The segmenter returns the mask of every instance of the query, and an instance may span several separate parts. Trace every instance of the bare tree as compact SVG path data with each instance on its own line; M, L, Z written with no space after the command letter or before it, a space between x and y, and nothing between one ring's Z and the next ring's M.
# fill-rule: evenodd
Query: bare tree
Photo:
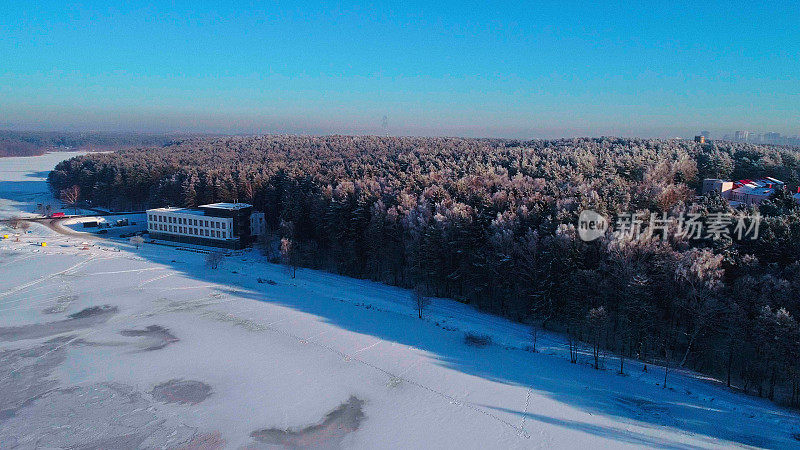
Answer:
M532 345L532 352L535 353L537 352L537 343L540 330L536 323L532 324L531 325L530 330L530 334Z
M291 240L287 238L282 238L280 246L281 262L287 267L290 272L291 277L293 280L296 276L296 271L297 267L296 262L296 257L294 253L294 248L293 244Z
M224 255L221 251L212 251L207 254L205 258L206 265L212 269L217 269L223 261Z
M423 293L422 288L418 286L414 289L412 293L412 297L420 319L424 318L423 317L423 311L429 306L431 302L430 298L426 297Z
M248 180L241 184L241 191L243 196L246 201L252 202L254 198L255 189L252 182Z
M73 185L60 191L60 199L66 204L74 208L77 215L77 204L80 198L80 187L77 185Z
M14 216L9 219L7 223L10 228L14 229L18 229L23 222L24 224L24 220L20 217L18 216Z
M144 238L141 236L134 236L130 238L130 243L133 245L138 249L140 245L144 243Z
M600 369L600 354L602 341L605 336L606 329L608 322L608 315L603 305L595 308L590 309L586 318L587 324L589 328L592 346L595 369Z

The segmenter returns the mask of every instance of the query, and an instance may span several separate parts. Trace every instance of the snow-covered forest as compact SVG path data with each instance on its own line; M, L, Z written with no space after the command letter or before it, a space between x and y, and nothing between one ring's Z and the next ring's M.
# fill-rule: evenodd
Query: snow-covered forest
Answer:
M700 144L679 140L643 140L610 138L531 141L431 138L265 136L187 139L170 146L82 156L60 163L48 178L54 193L77 186L82 201L124 209L171 205L189 206L219 201L246 201L265 211L272 238L284 240L284 255L289 263L421 290L428 296L450 297L511 319L567 334L571 341L581 341L624 357L709 373L744 391L796 406L800 403L800 244L800 209L787 192L760 205L762 220L758 240L690 240L675 235L666 240L624 241L611 239L583 242L574 231L578 213L586 208L610 215L630 211L712 214L731 210L719 197L696 198L701 179L776 177L795 187L800 183L800 153L795 149L720 142Z

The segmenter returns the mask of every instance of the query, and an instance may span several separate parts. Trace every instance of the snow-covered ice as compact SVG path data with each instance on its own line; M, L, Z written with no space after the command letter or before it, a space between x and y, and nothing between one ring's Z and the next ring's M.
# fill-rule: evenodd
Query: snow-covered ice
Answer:
M27 234L0 242L0 448L67 447L122 448L303 448L569 448L632 447L697 448L744 446L783 448L799 446L800 416L765 400L733 393L716 382L686 371L670 374L666 390L660 368L627 363L628 376L618 376L612 356L607 359L608 370L592 370L587 354L582 364L569 364L561 337L543 332L537 353L527 352L528 328L446 299L435 299L422 320L418 319L407 290L310 270L298 270L295 280L280 266L269 264L254 250L227 257L218 270L206 269L203 255L149 243L137 250L123 239L94 239L85 250L82 236L64 236L36 223ZM0 158L0 219L26 212L49 196L43 179L56 162L72 155L61 153L28 158ZM464 344L465 331L491 335L493 344L480 348ZM48 247L35 246L46 239Z

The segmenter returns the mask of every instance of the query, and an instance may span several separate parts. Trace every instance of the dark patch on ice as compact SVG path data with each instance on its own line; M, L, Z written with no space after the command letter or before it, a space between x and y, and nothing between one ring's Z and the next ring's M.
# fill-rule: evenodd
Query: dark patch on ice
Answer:
M4 327L0 327L0 341L13 341L42 338L52 336L86 328L106 322L109 318L117 312L117 307L105 305L97 307L91 307L70 315L68 319L50 322L18 326Z
M194 438L183 447L179 450L213 450L225 448L226 442L222 437L220 431L215 431L215 432L195 434Z
M136 337L142 337L147 338L141 348L144 351L151 351L161 349L172 343L178 342L180 340L175 336L166 328L156 325L151 325L142 330L124 330L120 332L123 336Z
M7 350L0 352L0 423L5 421L15 416L18 410L57 386L57 382L50 378L52 370L63 362L66 356L66 351L63 345L64 339L55 339L34 347L16 350Z
M206 399L211 393L211 387L206 384L199 381L189 380L174 379L158 385L150 392L154 399L164 403L197 404Z
M70 344L76 347L80 346L89 347L120 347L128 345L127 343L123 342L119 342L107 341L103 342L99 341L91 341L80 338L73 340Z
M303 448L340 448L343 440L347 434L357 431L365 416L363 412L363 401L351 395L348 401L327 414L322 422L300 429L285 429L272 428L253 431L250 436L259 442L276 445L282 445L288 448L296 449Z
M65 389L52 389L27 402L26 406L18 410L17 415L4 421L0 430L0 448L56 448L79 449L157 448L176 448L186 445L196 436L197 430L182 424L178 421L158 416L152 407L152 402L132 386L118 383L95 383L87 385L80 385Z
M74 319L79 319L103 315L110 313L117 313L117 307L113 306L105 305L100 306L95 306L86 308L78 312L72 314L67 317Z

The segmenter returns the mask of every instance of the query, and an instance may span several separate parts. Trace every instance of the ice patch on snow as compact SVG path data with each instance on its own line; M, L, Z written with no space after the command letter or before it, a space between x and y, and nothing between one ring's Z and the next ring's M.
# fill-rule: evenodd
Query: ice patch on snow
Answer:
M149 351L158 350L163 348L172 343L178 342L180 340L167 329L158 325L151 325L142 330L123 330L119 333L124 336L145 338L144 342L139 344L142 351Z
M348 401L327 414L321 423L313 425L298 430L272 428L253 431L251 435L256 441L276 445L282 445L288 448L340 448L343 440L348 434L357 431L364 417L363 408L364 402L352 395Z
M164 403L193 404L198 404L207 398L211 393L211 387L202 382L194 380L188 380L174 379L158 385L150 392L154 399Z
M0 327L0 341L13 341L42 338L70 332L80 329L87 328L106 322L109 318L117 312L117 307L105 305L98 307L91 307L70 315L68 319L50 322L8 327Z

